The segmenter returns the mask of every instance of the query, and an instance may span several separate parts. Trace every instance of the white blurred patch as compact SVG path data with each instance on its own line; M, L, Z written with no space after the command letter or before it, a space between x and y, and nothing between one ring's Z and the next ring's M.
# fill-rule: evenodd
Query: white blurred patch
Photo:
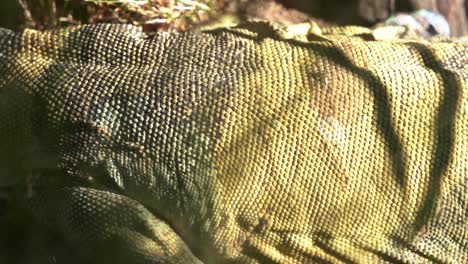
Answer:
M331 116L328 116L328 117L322 120L320 125L319 128L319 132L325 141L334 145L342 145L345 139L345 133L344 129L338 120Z

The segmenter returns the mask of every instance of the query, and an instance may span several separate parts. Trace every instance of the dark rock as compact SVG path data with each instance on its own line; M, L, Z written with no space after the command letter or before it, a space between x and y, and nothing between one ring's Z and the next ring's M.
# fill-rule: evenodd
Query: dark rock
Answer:
M374 0L317 0L313 1L307 0L280 0L281 3L290 8L295 8L312 16L342 25L347 24L354 24L366 26L370 26L383 21L389 17L398 13L410 13L422 9L427 9L436 11L442 14L448 21L453 36L459 36L468 35L468 0L460 0L456 1L452 0Z

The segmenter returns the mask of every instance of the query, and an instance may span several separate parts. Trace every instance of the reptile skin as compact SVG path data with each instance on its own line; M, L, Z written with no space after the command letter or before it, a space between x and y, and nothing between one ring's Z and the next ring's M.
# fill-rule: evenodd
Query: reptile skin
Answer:
M100 263L462 263L468 259L467 188L468 164L468 43L454 40L425 41L392 39L376 41L366 29L352 33L333 29L320 35L290 34L260 21L229 29L219 29L206 32L145 34L135 27L126 25L89 25L42 32L28 30L18 33L0 29L0 184L5 186L27 181L30 185L28 197L35 220L61 236L65 244L84 261Z

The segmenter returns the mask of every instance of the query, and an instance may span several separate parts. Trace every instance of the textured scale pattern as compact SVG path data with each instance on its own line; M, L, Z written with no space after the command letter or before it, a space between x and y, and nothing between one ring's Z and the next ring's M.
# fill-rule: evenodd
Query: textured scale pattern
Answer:
M67 244L85 260L98 263L113 261L121 263L416 263L462 263L468 259L467 188L468 164L468 44L454 41L435 42L408 40L371 41L339 30L307 41L300 38L286 38L266 23L257 22L230 29L220 29L209 32L144 34L135 27L120 25L90 25L45 32L26 30L20 34L0 29L0 184L10 184L33 172L32 209L36 218L61 234Z

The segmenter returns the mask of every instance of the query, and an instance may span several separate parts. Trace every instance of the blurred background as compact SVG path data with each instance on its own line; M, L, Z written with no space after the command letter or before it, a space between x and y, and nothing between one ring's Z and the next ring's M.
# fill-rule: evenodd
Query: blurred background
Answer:
M468 32L468 0L275 0L203 0L199 1L185 0L108 0L104 3L100 1L74 0L2 0L0 7L0 26L13 29L28 27L40 29L87 23L111 22L116 23L131 23L141 25L148 31L182 31L213 20L220 20L219 23L229 23L233 20L249 18L260 18L270 20L282 24L288 24L306 21L310 19L315 20L321 25L356 25L371 26L384 21L390 17L400 13L410 13L422 9L436 11L444 17L450 26L451 36L466 36Z

